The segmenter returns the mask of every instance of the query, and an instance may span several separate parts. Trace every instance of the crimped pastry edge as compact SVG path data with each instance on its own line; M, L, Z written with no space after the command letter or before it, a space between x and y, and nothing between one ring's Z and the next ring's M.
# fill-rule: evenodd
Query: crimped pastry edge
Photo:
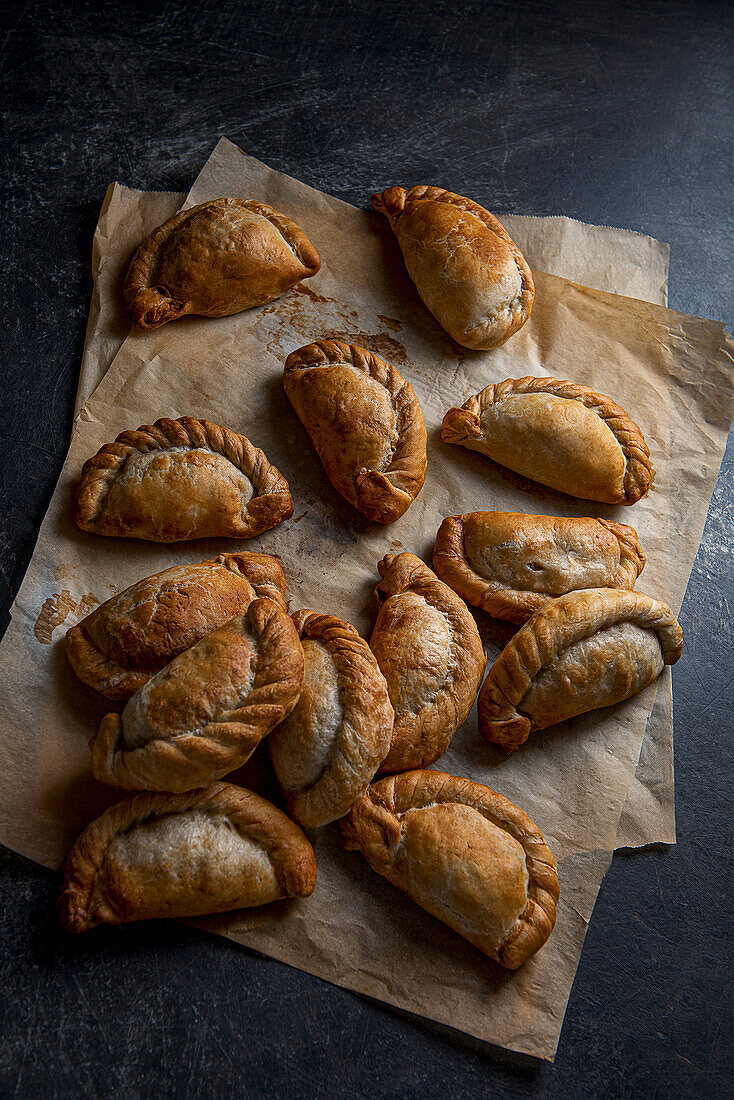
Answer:
M496 618L521 625L534 613L554 598L549 594L522 589L504 588L489 581L475 571L468 559L465 548L465 521L491 512L473 512L446 517L442 522L437 533L433 553L433 564L436 574L463 599ZM644 568L645 560L636 531L631 526L599 518L593 518L616 538L620 549L620 566L611 581L609 588L633 588L637 578ZM537 516L529 514L527 519L532 520Z
M319 613L309 609L302 609L291 615L300 639L308 638L318 641L326 648L336 665L344 711L339 731L332 747L328 763L318 780L305 789L293 792L282 788L287 798L287 813L305 828L316 828L342 817L370 783L389 748L392 732L393 712L384 678L368 645L351 624L332 615ZM355 773L352 763L342 751L346 740L352 738L364 747L370 740L374 743L361 762L369 776ZM268 739L271 749L278 732L277 727Z
M252 482L255 493L243 510L241 523L230 537L245 538L255 537L293 515L293 503L287 481L261 449L254 446L247 437L207 420L184 416L177 419L160 418L152 425L142 425L136 430L126 430L119 434L114 442L103 445L98 452L84 463L79 484L75 493L73 511L75 521L82 530L95 534L110 488L130 455L178 448L207 449L226 458Z
M321 264L319 256L309 239L296 223L268 205L257 200L241 200L221 197L178 212L155 229L138 247L129 266L123 285L123 296L133 328L144 331L152 330L192 312L192 301L174 298L166 289L155 285L156 270L161 252L173 233L189 220L203 211L220 206L241 206L265 218L276 227L304 268L303 279L317 274Z
M304 669L303 651L294 624L286 612L268 598L252 601L244 614L216 629L225 629L238 619L244 620L259 641L257 665L253 683L244 703L222 719L208 723L196 732L184 732L171 738L155 738L136 748L125 748L121 714L114 713L105 716L90 743L92 776L101 782L128 790L159 790L180 793L219 779L245 763L260 742L295 707L302 686Z
M323 339L303 346L290 353L285 362L283 379L284 389L292 405L298 375L305 370L345 363L366 374L385 388L395 411L397 442L385 470L360 470L355 475L355 493L350 502L372 521L386 524L397 520L413 502L423 487L427 466L425 422L420 404L411 385L395 367L368 350L341 340Z
M347 850L360 850L371 867L399 888L398 876L390 873L394 862L393 854L400 842L402 831L401 817L410 810L440 804L458 803L476 809L494 824L510 833L524 848L528 873L528 903L492 958L509 969L516 969L546 942L555 924L559 887L555 861L540 831L525 812L493 789L473 781L434 770L417 769L380 780L373 784L340 824ZM360 840L360 819L374 819L377 827L374 834L380 839L366 851Z
M569 646L621 622L629 622L657 634L664 664L673 664L681 657L683 642L682 630L672 610L665 604L643 593L613 589L587 589L568 593L551 601L532 616L509 641L491 668L479 694L478 705L479 731L486 740L499 745L509 754L526 741L533 729L532 721L518 710L535 676L554 661Z
M207 787L180 794L138 793L111 807L87 827L71 848L63 867L64 883L58 906L60 919L67 931L78 933L89 929L100 923L119 923L135 918L118 914L102 899L95 899L96 874L103 863L106 849L113 838L152 817L161 817L199 810L207 810L218 816L226 816L235 826L266 849L284 896L309 896L315 887L316 869L313 849L300 829L278 809L253 792L227 783L215 783Z
M531 271L524 256L499 220L485 208L467 197L431 185L417 185L407 190L399 186L394 186L372 196L372 206L378 212L386 217L397 237L397 223L407 202L424 200L442 202L452 205L476 217L481 223L509 246L521 280L522 288L519 297L493 318L464 334L465 340L457 341L471 350L491 350L502 345L526 323L532 311L535 289ZM474 339L470 334L481 328Z
M422 560L407 551L399 554L388 553L377 565L382 580L375 589L375 598L380 606L392 596L410 589L418 593L426 602L446 616L451 628L454 648L461 649L460 659L453 662L452 672L430 704L425 705L411 720L400 725L396 719L391 746L379 769L381 773L407 770L433 763L447 750L455 733L467 718L475 701L486 666L486 657L475 621L465 603L448 585L444 584ZM379 615L370 642L371 647L379 622Z
M144 583L156 580L167 569L143 578L117 593L95 609L68 630L65 636L65 649L73 671L82 682L112 701L126 701L158 671L142 669L129 664L122 665L99 648L88 631L89 623L104 615L106 610L130 590ZM269 555L241 551L221 554L214 558L191 564L190 568L219 564L247 580L255 591L255 598L267 597L286 611L285 596L285 579L278 559ZM266 576L268 569L272 574L271 578Z
M619 405L607 396L587 387L569 381L546 377L525 376L519 379L506 379L498 383L489 385L466 400L462 406L450 408L444 415L441 435L444 442L467 446L466 439L475 440L482 436L481 415L489 407L507 398L521 394L546 393L569 400L577 400L599 416L614 434L625 457L624 492L620 498L608 499L608 503L632 505L646 495L653 485L655 471L647 444L640 428Z

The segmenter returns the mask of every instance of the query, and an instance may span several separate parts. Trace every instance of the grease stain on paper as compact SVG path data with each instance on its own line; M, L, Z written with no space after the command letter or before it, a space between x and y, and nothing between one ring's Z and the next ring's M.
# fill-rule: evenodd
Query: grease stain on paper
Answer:
M81 618L90 613L100 602L92 593L83 594L79 600L74 599L68 589L64 589L59 593L55 593L45 599L33 628L34 635L41 644L48 645L52 643L54 631L65 622L69 615L77 611Z
M332 332L325 335L324 339L336 339L355 344L377 354L388 362L401 365L410 365L410 360L403 344L385 332L381 332L373 334L362 332Z

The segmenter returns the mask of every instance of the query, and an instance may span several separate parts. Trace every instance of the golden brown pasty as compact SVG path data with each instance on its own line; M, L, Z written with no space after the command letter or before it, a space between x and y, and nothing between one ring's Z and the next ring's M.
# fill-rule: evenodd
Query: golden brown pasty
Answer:
M422 488L426 473L426 429L421 407L411 386L395 368L369 351L337 340L322 340L297 349L287 357L284 372L284 387L291 404L306 428L333 485L347 500L372 521L386 524L394 521L405 512Z
M182 792L220 778L246 762L259 743L295 706L302 686L304 666L303 651L293 622L284 610L270 599L253 600L243 616L236 617L200 639L196 644L176 657L130 698L121 714L107 714L90 744L92 773L98 780L121 788Z
M190 917L265 904L287 897L306 897L315 890L316 868L313 850L303 832L278 809L254 793L227 783L216 783L206 788L178 795L139 793L111 807L82 833L70 851L63 870L64 884L58 907L62 923L69 932L82 932L102 923L115 924L153 918Z
M608 397L583 386L550 378L525 377L517 380L509 379L489 386L467 400L462 407L449 409L443 420L442 437L445 442L458 444L485 455L504 466L538 482L576 497L614 504L632 504L645 496L652 485L654 470L647 445L640 429L620 407Z
M266 204L258 201L219 198L180 212L160 226L141 244L134 256L124 282L123 292L131 323L137 329L153 329L190 313L211 317L227 316L269 302L283 294L301 280L315 275L320 270L320 259L309 239L295 223Z
M165 543L207 537L252 538L277 525L294 513L288 482L266 456L245 437L208 421L183 416L177 420L164 418L133 431L125 431L84 464L74 503L74 519L81 529L98 535L137 538Z
M572 590L601 587L633 589L646 561L633 527L604 519L570 518L487 511L447 517L438 531L433 556L433 564L437 575L463 598L494 617L516 623L523 623L549 600Z
M469 349L486 350L500 346L522 327L530 315L534 297L534 286L530 270L522 254L498 220L485 209L467 198L440 188L420 185L407 190L396 185L372 197L373 208L388 218L403 254L407 270L426 306L455 341Z
M344 816L356 799L364 793L389 749L393 724L393 710L389 700L386 682L368 645L351 625L331 615L322 615L310 610L300 610L293 617L304 651L305 671L303 688L297 705L287 718L273 731L268 740L272 764L282 789L288 798L287 812L305 828L315 828Z
M468 716L480 686L487 661L475 622L464 602L412 553L387 554L377 566L382 580L374 592L381 607L370 641L370 646L385 677L395 716L390 749L380 768L381 772L396 772L432 763L446 751L455 733Z
M665 664L674 664L681 656L683 640L682 629L668 606L641 593L601 588L571 592L547 603L515 634L492 666L478 698L479 730L487 740L501 746L508 753L518 748L531 734L588 711L618 703L643 689L660 675Z
M105 602L68 631L65 638L66 651L73 669L82 681L110 699L127 700L172 659L217 627L245 611L253 600L265 596L273 600L285 611L285 579L279 562L272 556L243 552L223 555L200 563L173 567L143 579Z
M555 861L539 830L526 814L501 794L476 782L431 770L416 770L375 782L341 824L347 848L360 850L371 867L432 914L503 966L514 970L544 945L554 927L559 890Z

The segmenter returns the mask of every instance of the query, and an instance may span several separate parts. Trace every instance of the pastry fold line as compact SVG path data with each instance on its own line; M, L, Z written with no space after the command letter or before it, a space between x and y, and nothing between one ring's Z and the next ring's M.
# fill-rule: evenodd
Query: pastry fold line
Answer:
M559 887L555 861L539 829L524 811L494 790L476 782L439 771L418 769L382 779L372 785L340 825L347 850L361 850L371 867L399 888L405 889L393 864L402 841L402 817L411 811L443 804L460 804L476 810L492 824L510 834L523 848L528 872L527 903L510 930L492 952L474 940L476 946L507 968L516 969L546 942L555 924Z
M442 438L446 443L464 444L466 440L480 439L483 433L481 418L484 411L510 397L525 394L546 394L572 401L577 401L596 414L609 428L617 440L625 458L624 491L622 498L608 503L632 504L644 497L652 487L655 473L646 441L640 428L619 405L610 398L589 388L569 381L546 377L527 376L519 379L506 379L498 383L489 385L466 401L462 406L449 409L443 419Z
M526 741L533 730L533 722L519 710L534 678L569 647L618 623L627 622L657 635L664 664L675 664L681 656L683 644L682 630L672 610L664 603L644 594L625 590L589 589L569 593L551 601L529 619L509 641L491 668L479 695L478 706L479 731L487 740L499 745L510 754Z
M199 811L227 819L231 826L266 852L278 881L282 897L306 897L314 891L316 877L316 867L313 851L302 831L275 807L253 792L227 783L215 783L210 786L180 794L138 793L112 806L86 828L70 851L63 870L65 884L57 906L62 923L69 932L83 932L101 923L119 924L135 918L135 914L122 912L112 906L98 886L98 877L103 867L107 848L115 837L153 819ZM244 897L240 904L248 905Z
M176 297L164 286L156 285L156 271L163 249L174 233L190 220L205 211L233 207L244 208L267 219L278 231L303 268L300 278L311 277L319 271L321 265L319 256L309 239L297 224L268 205L256 200L240 200L223 197L180 211L155 229L141 244L135 252L123 284L123 295L131 324L137 329L147 331L194 312L194 304L191 300ZM215 312L211 316L221 316Z
M453 337L465 346L474 350L490 350L504 343L524 325L531 314L535 293L531 270L524 256L499 220L482 206L467 197L431 185L417 185L407 190L400 186L393 186L371 197L374 210L387 218L394 233L398 236L397 226L407 203L423 200L447 204L475 217L484 227L494 234L509 247L521 281L521 291L518 297L496 313L462 334L462 338Z
M433 565L438 576L468 602L496 618L519 624L525 623L529 617L555 597L550 594L530 589L514 588L480 574L473 567L466 552L465 539L465 524L490 513L477 512L446 517L439 528L433 552ZM646 560L636 532L631 526L602 518L576 520L532 515L523 516L518 514L519 518L532 522L538 519L555 519L565 523L599 524L615 538L619 547L620 563L608 586L615 589L626 588L633 589L637 578L643 570Z
M107 495L131 455L186 449L204 449L224 457L252 483L254 493L242 510L240 517L232 520L230 536L223 537L252 538L275 526L293 514L293 503L288 483L278 469L270 463L264 452L244 436L206 420L184 416L177 419L161 418L152 425L142 425L136 430L126 430L119 434L114 442L103 445L95 455L84 463L80 482L75 495L73 508L75 521L82 530L95 534L104 514ZM181 541L177 538L164 539L151 537L151 541ZM147 537L140 534L134 534L130 537ZM208 536L193 534L191 538Z
M285 611L268 599L258 599L251 603L244 615L231 620L202 639L164 668L156 677L164 677L183 657L188 657L217 633L227 631L251 632L257 643L257 655L253 681L243 701L232 709L223 708L220 714L195 730L174 731L167 737L152 737L138 747L126 748L123 714L111 713L103 718L98 732L90 741L92 775L100 781L120 788L182 792L218 779L246 763L260 742L296 705L303 681L304 663L302 648L292 621ZM190 692L211 690L206 661L202 656ZM138 696L133 696L127 705L131 706Z
M351 366L379 383L388 393L395 415L396 442L385 466L380 470L362 468L354 472L354 494L349 501L373 522L391 523L400 517L412 503L424 484L427 466L425 423L421 407L411 385L396 368L368 350L339 340L323 339L299 348L289 354L284 366L284 388L292 404L295 379L301 371L343 363Z
M317 641L326 649L334 663L339 681L339 693L343 711L338 731L323 771L317 780L303 789L283 790L288 797L287 810L290 816L305 828L315 828L343 816L368 786L389 748L393 723L393 712L384 678L368 645L352 625L332 615L324 614L303 608L291 616L301 641L307 638ZM280 726L270 735L269 744L276 774L275 748L286 727ZM285 722L293 721L298 713L298 703ZM287 737L282 751L287 751Z

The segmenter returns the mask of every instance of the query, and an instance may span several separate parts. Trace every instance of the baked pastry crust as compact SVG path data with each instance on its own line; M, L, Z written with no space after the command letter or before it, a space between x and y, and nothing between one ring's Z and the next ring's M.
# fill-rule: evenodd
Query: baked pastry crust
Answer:
M92 773L97 780L122 788L180 792L202 786L229 773L246 762L259 743L295 706L302 687L304 668L303 651L293 622L283 609L267 598L252 601L244 615L231 619L178 656L152 678L129 700L121 714L107 714L90 744Z
M412 387L394 367L363 348L335 340L321 340L297 349L286 358L283 380L285 391L294 409L306 428L333 485L357 509L374 522L391 523L405 512L422 488L426 473L426 430L422 410Z
M408 272L426 306L455 341L465 347L476 350L487 350L500 346L522 327L530 315L534 298L534 286L530 270L522 254L499 221L483 207L463 196L435 187L420 185L407 190L397 185L372 196L373 208L387 217L400 246Z
M519 807L497 792L481 784L433 770L417 770L380 780L357 802L341 825L347 849L360 850L372 868L489 956L509 969L517 968L546 943L555 923L559 886L555 862L539 829Z
M273 805L250 791L225 783L216 783L206 788L178 795L138 793L113 806L87 827L70 851L63 870L64 884L58 907L62 924L69 932L82 932L102 923L115 924L150 918L191 917L272 902L281 898L310 896L315 886L316 872L314 852L302 831Z
M167 543L206 537L253 538L293 515L293 504L287 481L261 450L243 436L211 422L190 417L176 419L162 418L153 424L120 433L114 443L106 444L84 464L74 501L74 519L81 530L100 535L135 538Z
M68 631L65 638L66 652L76 674L85 683L111 700L127 700L170 661L205 635L235 616L243 614L254 599L268 597L285 611L285 579L279 561L268 555L241 552L224 554L200 563L173 567L143 579L106 601Z
M653 483L654 469L642 430L614 400L589 388L569 381L528 376L520 379L509 379L490 385L466 401L462 407L449 408L443 420L442 437L445 442L458 444L483 454L506 467L547 486L580 498L615 504L631 505L646 495Z
M124 281L123 293L131 324L141 330L153 329L190 313L211 317L227 316L269 302L283 294L301 280L315 275L320 268L320 259L309 239L295 223L268 205L259 201L219 198L180 212L155 229L137 249Z
M446 518L439 528L433 554L433 563L436 574L465 600L497 618L521 624L550 600L571 590L601 587L632 590L646 562L636 532L631 526L603 519L558 517L507 512L481 511Z
M273 731L268 740L272 764L282 789L287 798L287 813L305 828L314 828L343 817L357 798L363 795L389 748L393 724L393 710L389 700L386 682L368 645L351 625L338 618L305 609L295 613L293 619L304 649L305 667L304 685L297 705L287 718Z
M390 749L380 768L381 772L397 772L433 763L446 751L454 735L470 713L486 667L486 658L476 624L465 603L416 556L408 552L397 555L388 554L377 564L382 581L374 591L380 610L370 641L370 646L385 677L395 717Z
M589 711L618 703L643 689L661 673L665 664L675 664L682 654L683 636L681 628L669 606L644 594L624 590L594 589L570 592L544 605L511 639L493 665L478 697L479 732L489 741L499 745L508 753L518 748L530 734Z

